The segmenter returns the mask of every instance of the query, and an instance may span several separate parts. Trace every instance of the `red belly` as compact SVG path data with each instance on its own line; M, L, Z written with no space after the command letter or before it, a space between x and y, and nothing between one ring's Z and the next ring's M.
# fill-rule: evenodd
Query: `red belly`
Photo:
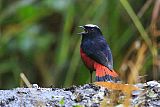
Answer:
M118 78L118 74L113 70L111 70L104 66L98 63L89 57L88 58L87 54L84 53L82 49L80 49L80 51L81 57L83 61L87 68L91 71L96 71L96 77L103 79L104 82L105 81L109 79L110 81L111 78L110 77L112 77L119 79ZM98 81L102 81L103 80L96 80ZM111 76L109 77L108 77L106 76Z
M80 51L81 57L84 63L89 70L94 71L95 69L94 70L94 65L95 61L90 58L84 53L82 49L80 49Z

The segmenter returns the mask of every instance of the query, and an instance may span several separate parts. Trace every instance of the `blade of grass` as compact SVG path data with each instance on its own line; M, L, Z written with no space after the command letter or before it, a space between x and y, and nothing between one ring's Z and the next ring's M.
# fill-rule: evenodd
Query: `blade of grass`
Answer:
M32 86L28 79L27 78L24 73L20 73L21 80L26 84L28 88L31 88ZM22 84L21 83L21 85L22 85Z
M70 40L69 42L70 38L69 40L70 36L70 32L73 24L74 8L73 4L70 4L69 9L68 7L68 11L66 16L64 25L63 29L62 38L61 36L62 40L61 40L59 45L60 45L59 47L57 65L58 63L58 67L62 65L63 63L64 65L64 63L68 57L69 51L69 46L70 42L69 44Z
M139 19L133 10L131 6L128 2L127 0L120 0L120 2L127 12L135 25L137 29L141 35L141 36L144 40L148 46L153 56L155 53L155 48L152 47L152 43L150 39L148 34L146 32L144 28Z
M57 61L57 71L56 69L54 74L56 79L55 80L59 81L59 78L62 74L62 72L68 57L69 57L70 39L70 33L72 28L74 17L73 17L75 13L74 11L75 9L74 10L74 6L75 5L71 4L70 5L68 8L68 10L66 14L65 12L65 16L63 28L62 35L61 39L58 45L58 49L56 55L57 53L56 63Z
M130 24L132 25L128 27L121 36L117 42L117 44L118 44L120 45L115 45L115 46L114 50L115 48L114 52L115 56L119 56L119 52L120 54L122 49L126 44L128 42L123 42L126 41L130 41L132 37L131 34L132 36L135 31L134 26L133 28L133 24ZM146 2L137 14L137 15L140 19L143 15L144 17L144 15L147 11L147 10L151 5L153 1L154 0L150 0L146 1ZM118 60L118 59L117 57L116 59L119 65L122 63ZM123 56L126 57L126 56L127 55ZM129 35L131 36L128 36Z

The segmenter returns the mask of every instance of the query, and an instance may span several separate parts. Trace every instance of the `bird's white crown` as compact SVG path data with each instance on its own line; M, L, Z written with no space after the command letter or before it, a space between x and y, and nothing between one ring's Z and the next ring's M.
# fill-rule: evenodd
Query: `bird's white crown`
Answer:
M84 26L91 27L95 27L100 28L96 25L92 24L87 24Z

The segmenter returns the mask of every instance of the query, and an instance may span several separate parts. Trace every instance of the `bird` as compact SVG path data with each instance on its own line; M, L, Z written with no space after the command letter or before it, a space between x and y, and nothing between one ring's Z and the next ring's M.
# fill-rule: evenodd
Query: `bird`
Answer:
M112 54L111 50L100 29L97 25L91 24L87 24L83 26L78 26L84 30L84 31L77 34L80 34L82 36L80 48L80 55L82 60L87 68L89 69L90 73L90 81L92 84L92 74L94 70L96 72L96 76L95 81L99 82L102 81L106 81L115 82L119 81L119 77L117 73L114 71L113 66L113 61Z

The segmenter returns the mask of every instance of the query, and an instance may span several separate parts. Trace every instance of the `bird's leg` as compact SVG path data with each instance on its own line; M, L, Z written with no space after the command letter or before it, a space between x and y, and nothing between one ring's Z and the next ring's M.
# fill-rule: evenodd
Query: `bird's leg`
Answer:
M92 83L92 72L94 71L90 71L90 83Z

